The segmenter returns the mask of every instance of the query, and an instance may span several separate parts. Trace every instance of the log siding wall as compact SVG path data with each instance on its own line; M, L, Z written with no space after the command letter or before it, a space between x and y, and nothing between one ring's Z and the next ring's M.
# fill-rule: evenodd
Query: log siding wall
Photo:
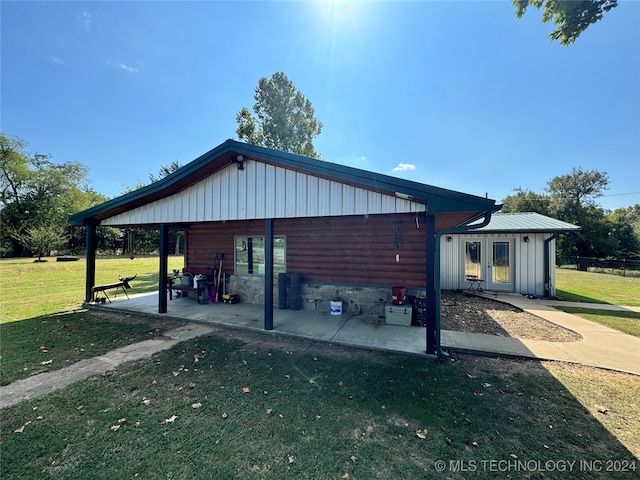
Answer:
M333 283L337 284L424 287L425 279L425 215L418 214L418 225L416 225L416 214L389 214L381 215L303 218L275 220L275 236L286 236L286 272L300 272L305 282ZM215 222L196 224L189 227L186 233L186 266L192 268L210 268L217 253L224 253L223 270L226 275L234 274L234 236L264 236L265 222L260 220L249 221ZM471 214L443 214L436 216L436 229L452 227L467 219ZM395 248L394 229L395 222L401 222L402 230L402 245Z

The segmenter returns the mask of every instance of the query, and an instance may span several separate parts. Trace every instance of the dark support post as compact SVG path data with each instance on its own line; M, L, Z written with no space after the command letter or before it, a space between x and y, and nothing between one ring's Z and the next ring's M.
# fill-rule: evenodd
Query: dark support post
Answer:
M426 329L426 353L436 355L437 353L437 308L440 308L436 303L437 300L436 287L440 283L436 281L436 275L440 274L436 270L436 252L435 243L436 239L435 224L435 216L427 214L426 217L426 318L427 322Z
M164 224L160 226L159 253L159 289L158 287L159 297L158 312L162 314L167 313L167 289L168 267L169 241L168 226Z
M264 330L273 330L273 312L274 302L273 298L274 294L274 219L267 219L265 222L265 240L264 244L265 256L265 291L264 314Z
M86 262L85 301L88 303L93 300L92 287L95 286L96 249L97 245L96 230L96 225L86 225Z

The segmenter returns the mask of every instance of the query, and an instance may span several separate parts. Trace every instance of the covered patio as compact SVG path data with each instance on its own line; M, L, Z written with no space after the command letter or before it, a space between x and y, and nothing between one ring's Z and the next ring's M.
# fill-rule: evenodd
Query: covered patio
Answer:
M98 227L158 229L159 233L159 281L157 293L149 299L144 311L171 315L178 303L168 303L168 236L170 230L183 231L185 236L185 262L182 275L205 275L213 290L224 291L226 286L253 310L242 317L264 330L290 330L293 335L301 324L286 318L310 319L318 308L338 299L348 299L357 319L376 314L381 304L391 305L393 286L407 288L407 296L424 298L425 328L410 330L420 345L415 351L446 357L447 353L441 349L440 316L440 243L441 235L483 227L500 207L494 200L320 160L229 140L156 182L71 216L70 224L86 227L87 261L85 301L93 301ZM373 321L359 323L323 318L303 328L326 331L318 339L332 338L337 342L348 330L364 325L390 332L384 342L408 343L406 327L387 325L375 316ZM274 311L274 303L284 298L296 313ZM359 341L374 346L379 341L365 334ZM279 274L290 274L292 278L281 286ZM303 289L305 305L300 306ZM182 308L179 317L190 310ZM396 328L403 334L396 338ZM192 289L189 279L184 285Z
M130 295L129 299L122 297L112 298L112 303L98 304L89 304L90 308L164 318L170 317L200 323L238 329L242 329L269 334L293 336L317 341L386 351L399 352L434 358L437 356L425 354L425 328L414 326L410 327L385 324L385 319L366 315L351 316L347 315L332 315L318 311L300 310L274 310L274 329L264 331L264 309L262 305L246 303L226 304L221 302L210 304L198 304L193 298L185 297L175 298L168 302L167 313L159 314L157 310L158 300L158 292L141 294Z

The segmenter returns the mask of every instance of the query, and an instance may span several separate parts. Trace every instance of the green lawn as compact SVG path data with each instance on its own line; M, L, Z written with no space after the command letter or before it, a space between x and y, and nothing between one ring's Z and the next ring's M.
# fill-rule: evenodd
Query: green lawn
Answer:
M630 306L640 306L640 277L625 277L600 273L585 272L569 269L556 269L556 295L564 300L569 301L612 304Z
M640 377L579 366L455 355L451 360L433 362L411 357L358 350L267 335L224 330L214 335L185 342L148 359L128 363L62 390L0 410L0 477L16 479L187 478L359 479L384 478L422 479L427 478L567 478L566 471L496 471L491 468L519 460L528 468L541 462L618 461L628 471L573 472L586 478L629 478L631 465L640 470ZM3 281L0 298L4 323L0 325L2 381L36 373L41 368L55 368L166 329L151 320L84 312L76 308L84 290L84 262L35 264L25 261L0 261L3 280L12 273L20 287ZM98 283L139 273L133 291L155 290L157 283L157 259L99 259ZM24 293L30 284L48 293L50 301L42 307Z
M4 259L0 261L0 323L26 319L66 311L76 310L84 299L86 268L86 263L84 259L74 262L56 262L54 257L43 263L35 263L30 257L17 259ZM128 257L106 258L98 257L96 261L96 285L118 282L118 276L128 277L137 274L137 278L131 282L132 288L128 293L139 293L157 290L159 261L157 257L137 257L132 260ZM169 271L183 267L183 257L169 257Z
M640 451L636 432L640 430L637 414L640 378L624 375L623 399L607 398L610 419L615 419L629 435L626 448L597 418L597 405L582 403L540 363L457 355L454 361L427 362L423 359L350 349L244 332L225 332L186 342L146 360L133 362L60 391L0 411L0 477L16 479L43 478L85 479L142 478L370 479L495 478L498 473L482 460L544 462L616 459L630 466ZM603 472L587 478L629 478L629 472ZM511 473L513 478L541 478L538 471ZM544 472L544 479L565 479L566 472ZM598 391L608 392L604 375L596 378ZM461 465L476 465L473 474L459 471ZM435 470L444 464L444 473Z
M568 313L574 314L589 320L605 325L609 327L640 338L640 313L629 311L610 311L560 306L558 308Z

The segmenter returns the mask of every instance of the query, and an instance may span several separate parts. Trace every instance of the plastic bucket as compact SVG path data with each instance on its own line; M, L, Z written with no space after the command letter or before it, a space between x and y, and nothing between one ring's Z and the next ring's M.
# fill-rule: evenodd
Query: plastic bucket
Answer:
M333 315L337 316L342 315L342 301L331 301L330 304L330 314Z

